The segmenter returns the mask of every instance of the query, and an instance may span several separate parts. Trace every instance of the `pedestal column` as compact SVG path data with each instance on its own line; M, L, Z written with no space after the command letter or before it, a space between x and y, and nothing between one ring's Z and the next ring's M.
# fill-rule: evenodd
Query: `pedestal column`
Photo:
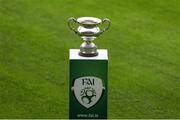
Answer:
M70 71L69 78L70 78L69 83L69 118L72 119L106 119L107 117L107 103L108 83L108 57L107 50L105 49L98 49L98 55L94 57L83 57L79 55L79 49L70 49L69 58Z

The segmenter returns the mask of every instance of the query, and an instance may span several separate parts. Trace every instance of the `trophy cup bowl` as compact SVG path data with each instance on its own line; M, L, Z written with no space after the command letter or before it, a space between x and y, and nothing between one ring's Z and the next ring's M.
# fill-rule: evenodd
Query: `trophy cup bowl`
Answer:
M97 50L97 46L92 42L95 38L99 36L104 32L109 29L110 25L110 20L106 18L102 20L98 18L92 17L80 17L76 19L72 17L68 19L68 25L71 30L72 30L84 40L85 41L81 44L80 49L79 55L87 57L97 56L98 54ZM100 25L106 23L106 22L108 23L107 27L106 27L101 30L98 25ZM80 25L76 28L75 29L75 24L76 24Z

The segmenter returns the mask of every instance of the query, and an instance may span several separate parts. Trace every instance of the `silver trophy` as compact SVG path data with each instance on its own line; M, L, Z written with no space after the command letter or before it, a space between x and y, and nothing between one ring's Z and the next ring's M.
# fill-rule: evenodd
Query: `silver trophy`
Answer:
M97 46L92 42L95 38L99 36L104 32L109 29L110 25L110 20L106 18L102 20L98 18L92 17L81 17L76 19L72 17L68 19L68 25L71 30L72 30L81 37L84 41L81 45L79 55L87 57L97 56L98 54L97 50ZM98 25L100 25L106 23L107 21L107 27L106 27L101 30ZM77 27L75 27L75 23L76 24L80 25Z

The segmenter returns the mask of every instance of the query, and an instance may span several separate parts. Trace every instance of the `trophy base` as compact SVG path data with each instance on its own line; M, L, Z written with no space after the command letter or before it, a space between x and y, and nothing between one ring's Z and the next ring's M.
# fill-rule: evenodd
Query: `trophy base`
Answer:
M89 41L86 41L82 43L80 47L79 55L81 56L88 57L93 57L98 55L97 48L97 47L93 42Z
M79 52L79 55L85 57L94 57L98 55L98 51L97 53L91 53L91 54Z

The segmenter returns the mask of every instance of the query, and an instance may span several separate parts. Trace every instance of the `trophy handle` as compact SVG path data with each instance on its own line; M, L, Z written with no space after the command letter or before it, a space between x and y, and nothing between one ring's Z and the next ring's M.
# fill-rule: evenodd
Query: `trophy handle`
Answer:
M110 26L110 20L106 18L102 20L102 24L104 24L106 21L108 23L107 28L106 26L103 30L102 29L100 33L102 33L108 30Z
M77 20L74 18L72 17L68 19L68 27L76 33L78 33L78 32L72 24L73 23L77 23Z

